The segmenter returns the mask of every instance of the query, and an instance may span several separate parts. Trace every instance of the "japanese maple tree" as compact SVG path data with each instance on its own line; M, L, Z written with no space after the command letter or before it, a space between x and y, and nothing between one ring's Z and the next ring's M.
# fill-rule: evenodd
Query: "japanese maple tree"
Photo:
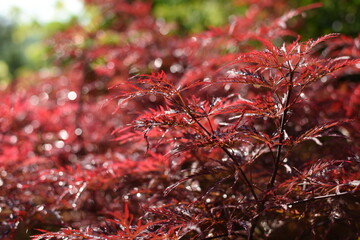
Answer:
M317 4L292 10L280 16L272 7L279 3L286 10L286 2L246 1L250 5L244 17L233 17L227 26L213 28L195 35L179 37L168 33L177 27L151 16L152 3L148 1L88 1L87 4L96 4L103 16L97 27L90 29L77 25L58 33L49 41L53 47L54 64L59 71L47 76L43 73L34 76L42 81L32 86L12 86L17 91L4 91L1 97L0 138L2 142L0 161L0 214L1 218L0 237L7 239L22 239L30 235L35 239L311 239L356 239L359 235L359 107L359 39L333 34L304 41L287 25L305 11L320 6Z

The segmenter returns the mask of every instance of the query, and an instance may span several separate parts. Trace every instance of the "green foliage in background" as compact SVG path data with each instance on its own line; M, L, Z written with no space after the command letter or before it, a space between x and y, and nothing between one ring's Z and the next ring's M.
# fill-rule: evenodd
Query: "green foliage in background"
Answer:
M184 34L188 32L193 33L199 32L210 26L220 26L228 22L229 16L234 15L242 15L246 9L245 7L234 6L233 1L229 0L154 0L154 5L153 12L155 16L165 19L168 22L176 22L179 28L179 33Z
M308 38L315 38L319 36L334 32L336 32L355 37L359 34L360 30L360 0L296 0L292 0L288 3L295 8L301 6L305 6L314 3L321 2L323 5L323 7L310 11L306 15L301 26L298 31L303 37Z
M22 11L18 9L13 9L13 10L8 18L0 17L0 88L12 81L11 80L48 66L50 64L47 55L48 47L44 41L53 34L67 28L78 21L77 17L73 17L64 22L57 21L46 23L40 23L34 20L30 22L24 23L19 22L18 19Z
M205 29L209 26L220 26L228 21L229 16L234 15L242 15L246 10L245 5L239 6L234 6L233 1L226 0L154 0L154 14L158 17L163 18L167 21L178 23L181 33L190 32L198 32ZM354 37L358 35L360 31L360 0L289 0L289 9L308 5L319 2L323 4L323 7L307 12L304 17L301 24L297 25L297 31L302 35L304 39L313 38L334 32L340 33Z
M8 83L19 76L23 76L30 72L35 71L47 66L49 63L47 60L47 47L44 40L53 33L65 27L64 23L53 22L45 24L41 24L35 21L25 24L19 24L14 20L9 21L3 21L0 25L0 80L1 84Z
M14 33L16 28L16 24L10 21L4 19L0 19L0 83L8 83L12 78L16 76L16 70L20 67L25 64L25 57L22 51L22 46L20 42L14 41Z

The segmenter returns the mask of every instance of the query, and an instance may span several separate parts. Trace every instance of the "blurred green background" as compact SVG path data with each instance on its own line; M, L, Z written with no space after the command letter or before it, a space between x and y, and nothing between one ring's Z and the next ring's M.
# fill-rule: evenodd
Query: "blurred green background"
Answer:
M36 18L26 22L18 20L27 9L14 8L5 16L0 16L0 88L7 85L11 80L41 69L50 65L47 55L47 47L44 40L49 37L54 33L71 25L79 22L84 25L92 23L96 18L96 21L105 21L99 14L95 7L87 6L78 14L71 16L69 12L67 17L44 22L40 22ZM183 35L199 32L205 29L209 26L220 26L226 24L232 15L242 15L245 13L250 1L235 1L244 3L235 6L231 0L153 0L153 13L156 17L161 18L168 22L176 23L177 27L177 31L171 34ZM355 37L359 34L360 26L360 0L322 0L323 7L316 9L307 12L305 18L301 19L295 30L303 36L303 39L314 38L332 32L338 32ZM310 0L288 0L289 9L314 3L320 1ZM59 10L65 10L61 0L57 0L55 7ZM106 27L106 24L96 26Z

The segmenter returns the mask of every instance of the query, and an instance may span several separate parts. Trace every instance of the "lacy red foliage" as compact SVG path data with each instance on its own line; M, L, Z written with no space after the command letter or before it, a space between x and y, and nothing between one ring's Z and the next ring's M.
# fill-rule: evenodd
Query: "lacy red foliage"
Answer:
M0 151L0 239L23 239L31 236L35 239L303 239L355 239L360 233L359 217L360 87L358 83L360 50L359 40L333 34L307 41L293 40L288 43L283 40L297 35L286 28L288 20L315 6L291 11L277 18L267 7L268 24L262 23L259 8L250 7L245 17L234 18L229 25L192 36L178 37L165 34L172 26L151 17L151 3L144 1L84 1L98 5L105 16L111 15L113 20L104 27L94 32L75 25L51 38L54 58L59 70L50 76L38 73L39 83L21 90L21 80L16 91L5 90L1 95L0 120L0 137L2 144ZM103 40L109 35L118 37L116 43ZM266 1L247 1L262 4Z

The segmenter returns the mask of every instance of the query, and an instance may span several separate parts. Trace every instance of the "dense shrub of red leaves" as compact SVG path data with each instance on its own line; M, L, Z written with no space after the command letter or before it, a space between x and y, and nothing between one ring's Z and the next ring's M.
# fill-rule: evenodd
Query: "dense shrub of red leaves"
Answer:
M279 16L261 1L252 1L245 16L233 18L228 26L181 38L166 34L174 27L151 16L151 3L146 1L90 1L86 4L97 4L104 16L102 27L90 31L78 25L57 34L50 41L57 70L51 74L40 72L37 76L39 84L2 92L0 112L0 218L0 239L24 239L31 235L35 239L356 239L360 232L359 166L360 140L360 99L359 70L360 40L334 34L303 42L286 26L290 20L316 5L294 10ZM265 13L268 21L261 21Z

